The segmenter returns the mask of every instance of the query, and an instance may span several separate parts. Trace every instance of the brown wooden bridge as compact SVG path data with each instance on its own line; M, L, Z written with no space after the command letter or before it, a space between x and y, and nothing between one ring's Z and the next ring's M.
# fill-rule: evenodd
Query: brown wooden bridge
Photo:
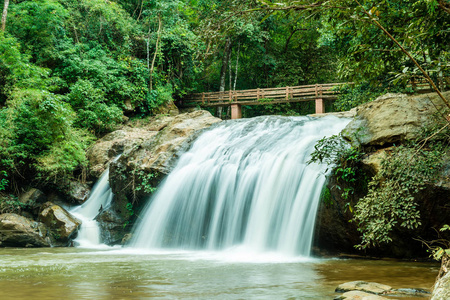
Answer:
M231 106L231 118L234 119L242 118L242 105L251 105L274 104L308 101L315 100L316 113L325 113L325 109L324 100L336 99L338 92L337 87L346 83L329 83L327 84L321 84L298 86L275 88L256 89L216 92L199 93L187 95L177 104L182 107L191 107L195 106L206 107Z

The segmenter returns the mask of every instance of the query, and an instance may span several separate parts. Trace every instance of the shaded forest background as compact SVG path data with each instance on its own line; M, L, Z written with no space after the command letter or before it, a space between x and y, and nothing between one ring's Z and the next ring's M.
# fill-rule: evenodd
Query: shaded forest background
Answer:
M387 29L415 58L443 90L449 87L450 59L450 3L444 0L396 1L364 1L361 7L357 1L281 1L276 4L270 1L198 0L129 0L44 0L26 1L3 1L2 28L0 32L0 193L17 194L23 182L62 188L69 179L84 177L87 164L85 151L97 138L113 130L128 118L142 118L154 115L158 107L192 92L272 87L335 82L354 82L355 86L344 88L343 95L334 105L334 110L347 110L386 92L414 92L414 84L423 80L423 75L389 38L364 14L363 7ZM313 108L304 103L248 107L245 112L248 117L263 114L306 114Z

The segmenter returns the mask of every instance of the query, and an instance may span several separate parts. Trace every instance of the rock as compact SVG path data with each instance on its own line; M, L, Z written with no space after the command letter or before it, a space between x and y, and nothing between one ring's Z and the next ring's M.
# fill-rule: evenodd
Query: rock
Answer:
M380 299L389 299L379 296L381 294L387 296L412 297L428 297L430 293L428 291L421 289L414 289L410 288L404 289L393 289L387 285L372 282L356 281L348 282L340 285L336 288L335 292L344 292L344 294L335 298L336 299L365 299L369 300L371 299L375 300Z
M441 269L440 269L437 280L433 288L433 291L431 296L431 300L446 300L450 299L450 256L446 255L445 254L443 258L442 259Z
M157 134L157 132L151 131L145 128L140 128L124 127L123 129L115 131L107 135L95 143L87 152L87 156L91 166L90 173L98 179L108 166L109 162L115 158L118 155L123 152L139 146L143 141L149 139Z
M383 161L383 160L387 158L387 154L386 152L388 148L386 149L381 149L373 153L367 155L362 161L363 164L366 169L368 169L371 174L377 174L381 169L381 165Z
M362 105L357 108L356 117L343 131L343 136L349 140L353 144L358 144L364 146L378 146L389 145L407 140L412 140L418 137L422 128L430 122L430 120L437 111L436 107L440 108L444 107L442 100L435 93L416 96L408 96L404 94L387 94L380 97L373 101ZM450 92L445 92L444 96L450 99Z
M335 291L338 292L359 291L361 291L374 294L380 294L389 292L392 288L391 286L381 284L373 282L357 281L352 281L354 282L350 282L344 283L338 286Z
M105 209L94 219L97 221L100 228L101 236L101 241L106 244L109 245L122 244L122 240L126 232L125 230L124 221L114 210Z
M23 204L32 206L37 203L43 203L46 201L46 197L44 193L41 191L35 188L30 188L28 191L20 195L18 200Z
M39 216L40 221L46 225L51 231L51 236L54 246L65 246L69 245L71 241L76 235L81 222L73 216L63 208L51 202L47 202L42 206L42 210Z
M430 296L430 292L426 290L422 289L414 288L402 288L400 289L392 289L387 295L391 296L410 297L428 297Z
M79 205L84 203L89 197L91 189L90 188L88 184L82 183L78 181L71 181L69 184L68 190L66 194L70 201L71 202Z
M388 298L382 297L377 295L371 294L365 292L359 291L350 291L334 298L336 300L388 300Z
M47 236L47 227L43 224L16 214L7 213L0 215L0 245L3 247L50 247L50 242Z
M172 102L174 101L170 101L166 103L153 110L152 112L155 114L167 115L172 116L178 115L180 113L177 106Z
M130 233L126 233L128 234L125 234L121 242L121 245L125 245L129 243L132 238L133 235Z

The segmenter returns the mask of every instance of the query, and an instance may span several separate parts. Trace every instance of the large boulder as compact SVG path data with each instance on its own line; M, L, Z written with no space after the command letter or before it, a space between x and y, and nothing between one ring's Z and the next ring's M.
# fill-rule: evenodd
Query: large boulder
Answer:
M433 300L445 300L450 299L450 256L448 255L444 255L442 259L441 266L441 268L439 272L438 277L433 288L433 290L431 298Z
M150 130L146 127L140 128L126 126L121 129L108 134L97 142L88 150L87 155L90 165L90 172L95 178L99 178L101 175L107 168L110 162L121 153L137 147L146 140L151 138L157 134L157 131Z
M77 181L72 181L68 184L68 188L65 194L70 202L73 203L77 205L83 204L89 197L91 189L90 188L88 184Z
M381 294L389 292L392 288L391 286L386 285L374 282L356 281L352 281L354 282L347 282L342 284L337 287L335 291L338 292L360 291L362 291L368 293L377 294Z
M124 226L124 220L117 214L115 210L106 209L100 213L95 219L98 223L100 228L100 237L102 242L108 245L113 245L122 244L122 240L127 233L128 232L126 226Z
M394 289L390 286L374 282L356 281L341 284L336 288L335 293L345 293L335 298L335 300L375 300L390 299L378 295L394 296L403 297L428 297L430 293L427 291L422 289L408 288Z
M81 222L73 216L62 207L50 202L46 202L42 207L42 210L39 216L40 221L47 226L50 230L52 242L52 246L68 246L73 238L75 238L79 228L81 224Z
M421 129L429 123L433 116L445 107L442 99L435 93L416 96L410 96L403 94L387 94L380 97L373 101L359 106L356 111L356 118L343 130L343 136L349 140L354 144L358 144L364 146L384 146L403 141L416 139L420 134ZM448 99L450 99L450 91L443 94Z
M45 225L22 216L10 213L0 215L0 246L5 247L50 247L50 241L47 237L47 229Z
M38 189L34 188L30 188L25 192L20 195L18 199L21 204L25 205L32 206L35 204L41 204L45 202L47 198L46 197L44 193Z
M389 300L389 298L384 297L364 292L360 291L348 291L350 292L346 292L343 294L334 298L334 300Z

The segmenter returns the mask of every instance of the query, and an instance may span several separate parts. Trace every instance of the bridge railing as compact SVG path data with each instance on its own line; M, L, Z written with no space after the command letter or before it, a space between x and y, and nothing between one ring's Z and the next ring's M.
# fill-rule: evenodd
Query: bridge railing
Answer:
M329 98L335 98L338 91L334 88L346 83L329 83L327 84L321 84L274 88L255 89L217 92L210 92L191 94L186 96L180 101L180 105L185 107L192 106L224 106L237 103L243 105L253 105L269 103L298 102L320 98L324 99Z

